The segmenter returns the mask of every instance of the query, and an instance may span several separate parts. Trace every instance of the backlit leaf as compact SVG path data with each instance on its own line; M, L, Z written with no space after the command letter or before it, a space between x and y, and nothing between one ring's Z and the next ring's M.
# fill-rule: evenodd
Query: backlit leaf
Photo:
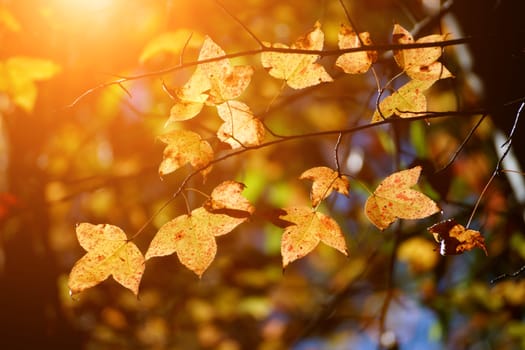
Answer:
M239 66L232 66L229 59L221 59L213 62L199 64L187 83L181 88L176 89L174 97L176 101L170 112L170 117L167 123L191 119L199 113L205 103L212 105L220 104L239 97L249 84L253 73L253 68L247 65ZM206 37L200 52L198 59L200 61L223 56L227 54L210 38Z
M435 202L425 195L411 188L418 182L421 170L420 165L410 169L397 172L389 176L382 181L371 196L367 200L365 204L365 213L369 220L377 227L382 230L386 228L398 218L405 219L418 219L427 217L439 211L440 209Z
M176 130L160 136L158 138L167 145L163 153L163 160L159 167L159 174L162 176L171 173L188 163L192 166L197 169L201 168L207 165L213 160L214 154L210 144L206 141L201 139L200 135L191 131L183 130ZM211 165L200 172L205 177L211 170Z
M219 212L225 210L230 210L243 211L250 215L256 210L251 203L242 195L245 185L235 181L225 181L213 189L210 199L205 202L204 207L211 212Z
M368 51L364 52L357 52L344 54L338 57L336 61L336 66L341 67L346 74L359 74L367 72L371 65L377 58L377 51ZM356 48L361 47L361 40L364 45L372 45L372 41L368 32L363 32L358 35L353 29L352 27L346 25L342 25L338 36L339 40L338 45L340 49Z
M394 114L402 118L409 118L418 116L427 111L427 102L426 97L423 92L432 86L435 81L423 80L411 80L396 91L382 100L379 104L379 110L375 111L372 117L371 123L379 122L390 117Z
M437 61L442 54L442 48L438 46L434 47L416 48L412 49L394 50L394 57L399 67L406 71L407 75L413 79L422 80L428 80L435 81L453 76L443 64ZM396 44L410 44L414 43L414 39L410 33L400 25L395 23L393 33L393 42ZM433 34L418 39L415 43L431 43L443 41L447 35Z
M135 244L128 240L126 234L118 227L111 225L95 225L88 223L82 223L77 226L76 231L77 237L80 244L87 252L81 259L76 262L69 276L68 285L72 294L78 293L86 289L94 286L105 280L111 275L117 282L137 295L139 286L144 270L144 258L142 254Z
M212 212L203 207L193 210L190 215L182 215L168 222L161 227L150 244L146 256L146 260L153 257L170 255L176 252L180 262L200 277L214 259L217 251L215 237L230 233L235 228L246 220L254 209L248 201L240 196L240 191L243 185L232 181L228 181L216 187L212 194L211 201L208 205L227 208L227 211ZM249 214L242 216L230 216L230 210L236 212L240 211ZM226 196L232 195L231 199Z
M284 268L290 263L307 255L321 242L342 252L343 254L348 255L345 240L342 232L338 224L331 218L324 214L314 211L308 207L291 207L283 209L283 214L279 215L279 219L287 223L282 237L281 244L282 263Z
M217 133L218 138L223 142L227 143L234 149L258 145L263 141L265 133L264 127L261 121L255 117L247 105L241 102L233 100L217 105L217 110L220 117L224 122L220 127Z
M242 94L249 84L254 71L252 67L248 65L236 66L232 66L228 58L212 62L198 65L210 81L211 89L210 89L208 102L212 104L219 104L238 97ZM211 38L206 37L198 57L199 61L223 56L227 54Z
M324 199L328 197L332 192L334 190L344 195L348 196L349 190L349 182L347 178L339 174L335 171L327 167L315 167L305 171L301 174L300 179L307 179L313 181L311 193L312 206L315 207Z
M32 112L37 96L37 87L35 82L49 79L56 75L60 70L60 66L50 60L21 56L9 57L6 61L0 61L0 91L6 92L12 98L13 103L27 112Z
M426 66L435 62L442 54L442 49L439 45L435 47L416 48L410 49L394 50L394 57L400 68L407 70L413 67ZM393 31L393 43L397 44L429 43L442 41L445 39L445 35L435 34L423 37L414 42L412 35L408 31L398 24L395 24Z
M290 88L300 89L316 85L323 82L329 82L334 81L326 71L323 66L314 62L320 57L317 55L271 52L263 52L261 55L261 62L263 67L269 70L269 74L278 79L284 79ZM320 28L320 24L316 22L314 29L305 35L297 39L290 47L292 49L317 50L322 50L324 43L324 34ZM268 46L279 48L288 48L288 46L283 44L277 43L274 44L264 43Z
M480 248L488 255L483 237L479 231L468 229L462 225L457 223L455 219L447 219L428 228L429 232L432 233L436 242L440 243L440 255L452 255L461 254L466 251L472 250L476 247Z
M166 124L173 122L188 120L199 114L209 96L208 93L211 87L210 81L209 80L200 66L198 66L186 84L181 88L176 88L173 97L175 100L175 104L171 109L169 118Z
M434 82L437 80L448 78L453 76L449 70L440 62L433 62L432 64L425 66L420 66L414 67L406 71L406 72L412 79L417 80L421 80Z

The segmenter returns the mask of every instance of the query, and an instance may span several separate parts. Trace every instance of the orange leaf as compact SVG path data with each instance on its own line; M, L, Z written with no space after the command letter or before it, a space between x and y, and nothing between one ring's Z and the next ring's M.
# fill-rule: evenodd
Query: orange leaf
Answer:
M348 254L344 237L340 228L334 220L326 215L315 211L307 207L290 207L283 210L286 213L278 217L288 223L284 232L281 243L281 251L283 262L284 269L288 264L309 254L321 241L347 255Z
M375 111L372 117L371 123L379 122L390 117L394 114L402 118L409 118L418 116L427 111L427 101L423 92L432 86L435 81L423 80L411 80L396 91L382 100L379 104L379 110Z
M346 74L358 74L367 72L371 65L377 58L377 51L367 51L365 52L346 53L338 57L336 61L336 66L341 67ZM339 41L338 45L340 49L355 48L361 47L361 40L364 45L372 45L372 41L368 32L363 32L358 35L353 29L352 27L345 25L341 25L340 31L338 35Z
M479 231L468 229L455 221L455 219L449 219L436 224L435 224L427 229L433 234L434 238L440 245L440 254L444 256L447 255L452 255L461 254L466 251L468 251L476 247L480 248L488 255L483 237Z
M217 186L212 193L211 200L211 207L228 208L228 211L212 212L202 207L193 210L190 215L182 215L168 222L161 227L150 244L146 255L146 259L158 256L164 256L176 253L181 263L200 277L215 258L217 248L215 237L229 233L235 228L246 220L249 215L239 216L231 216L229 210L251 214L254 210L247 200L240 196L240 192L243 185L232 181L228 181ZM230 194L232 198L226 198Z
M307 179L313 181L311 193L312 206L316 207L322 200L326 198L335 190L344 195L348 196L349 190L349 183L347 178L342 176L335 171L327 167L315 167L305 171L301 174L300 179Z
M72 294L78 293L86 289L94 286L105 280L111 275L117 282L137 295L140 282L145 268L144 263L144 257L134 243L128 241L125 233L118 227L111 225L95 225L88 223L82 223L77 226L76 231L77 237L80 244L87 252L81 259L76 262L69 276L68 285Z
M261 121L254 116L248 106L241 102L233 100L217 105L217 110L220 117L224 122L217 132L218 137L221 141L229 144L234 149L259 145L263 141L265 133L264 127Z
M289 86L294 89L300 89L316 85L323 82L331 82L333 80L323 67L319 64L314 62L319 58L319 55L300 54L271 52L263 52L261 55L261 62L264 68L269 69L269 74L278 79L284 79ZM297 39L295 43L291 45L291 49L318 50L322 50L324 43L324 34L320 28L320 24L317 22L312 30L304 36ZM269 43L264 43L275 48L288 48L288 46L283 44L277 43L272 45Z
M198 169L208 165L213 159L213 151L209 143L201 139L200 135L191 131L183 130L176 130L160 136L159 139L167 145L164 151L163 160L159 167L160 177L173 172L187 163ZM205 177L211 170L211 165L200 172Z
M398 218L405 219L420 219L431 215L439 211L440 209L435 202L425 195L415 190L411 189L417 182L419 178L421 170L420 165L410 169L397 172L389 176L382 181L371 196L367 200L365 204L365 213L369 220L377 227L382 230L386 228Z

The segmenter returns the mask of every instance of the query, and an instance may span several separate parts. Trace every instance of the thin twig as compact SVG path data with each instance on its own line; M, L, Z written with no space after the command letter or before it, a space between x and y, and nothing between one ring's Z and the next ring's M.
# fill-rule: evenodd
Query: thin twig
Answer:
M490 281L491 284L493 284L498 281L503 279L510 278L514 278L518 276L524 271L525 271L525 266L524 264L521 268L513 273L508 274L504 273L504 274L498 276Z
M339 158L338 153L342 138L343 134L341 133L339 133L338 137L334 150L334 154L336 170L339 177L341 174L341 172Z
M224 6L220 1L216 0L215 1L215 3L220 7L235 21L256 41L259 45L262 48L266 46L242 21Z
M462 150L463 150L467 143L473 135L474 133L483 121L487 115L488 114L483 114L482 116L470 131L466 137L459 146L454 153L445 166L435 172L436 173L438 173L445 170L451 166L458 156Z
M347 53L375 50L380 51L398 50L415 48L436 47L442 47L468 43L472 40L471 36L462 38L437 42L427 43L397 44L389 44L371 45L363 47L352 48L332 50L315 50L297 49L265 46L258 49L248 50L200 60L185 63L159 70L131 76L124 77L97 85L85 91L81 94L72 102L64 107L64 109L71 108L78 104L85 97L98 90L114 85L121 84L125 82L160 76L174 72L201 64L216 62L225 59L250 56L256 55L265 52L290 53L316 55L324 57L341 55Z
M481 193L475 205L468 221L466 227L469 227L471 223L483 196L493 180L499 173L503 161L510 151L512 144L512 139L514 135L518 121L525 106L525 102L522 102L520 106L517 111L513 126L506 142L501 147L506 147L497 164L494 171Z
M473 111L441 112L433 112L408 119L396 118L390 118L374 123L360 125L346 129L322 131L310 133L285 136L281 136L281 138L256 145L243 148L224 155L214 159L204 166L195 169L186 176L172 196L158 209L151 216L144 224L129 240L132 240L143 232L149 226L156 216L160 214L180 193L185 187L189 180L202 171L215 164L230 158L238 156L247 152L280 144L288 141L339 134L344 135L353 133L387 124L409 122L417 120L441 118L455 116L467 116L486 113L486 111L482 112L478 110Z

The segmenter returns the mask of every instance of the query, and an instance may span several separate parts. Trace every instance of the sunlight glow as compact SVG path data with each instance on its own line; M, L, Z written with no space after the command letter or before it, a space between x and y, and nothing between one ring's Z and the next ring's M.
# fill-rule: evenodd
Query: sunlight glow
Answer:
M109 11L116 1L114 0L60 0L58 2L63 9L68 10L72 12L82 11L82 12L105 11Z

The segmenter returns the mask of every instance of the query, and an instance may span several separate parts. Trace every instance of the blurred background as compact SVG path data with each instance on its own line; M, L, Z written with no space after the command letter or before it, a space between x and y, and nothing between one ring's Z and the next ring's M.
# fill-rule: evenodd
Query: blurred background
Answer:
M162 133L173 102L162 86L172 89L185 83L194 68L132 80L98 89L76 101L85 91L120 77L137 76L195 60L206 34L228 53L257 49L257 42L231 17L232 13L262 41L290 43L309 31L318 20L325 35L325 49L336 49L340 24L349 22L341 2L335 0L313 1L220 1L226 10L215 1L125 0L0 0L0 324L2 349L379 349L525 349L525 282L521 276L490 283L497 275L518 271L525 263L522 184L512 185L502 172L486 191L471 225L485 236L488 256L478 249L456 256L440 257L437 244L425 228L450 216L465 225L498 160L496 131L508 136L525 93L525 32L521 19L521 1L463 1L383 0L343 2L357 30L370 32L374 44L389 44L394 22L421 36L448 32L447 38L471 37L471 44L445 48L442 61L456 78L439 81L428 93L429 111L487 109L490 113L477 128L453 163L441 171L480 119L481 115L412 122L375 128L343 136L338 154L342 171L353 176L349 198L334 194L321 205L343 228L349 251L349 258L323 245L282 272L280 250L282 230L264 219L264 211L295 205L309 205L309 183L297 180L301 173L312 166L334 166L334 149L338 135L300 139L242 154L217 164L204 185L198 176L187 185L208 193L219 183L230 178L247 184L244 194L261 212L230 234L218 239L218 256L200 280L173 256L148 260L138 298L111 279L71 299L66 278L74 263L85 253L76 240L75 225L82 222L114 224L132 236L166 203L191 169L185 168L160 179L157 171L164 145L155 139ZM287 88L264 72L257 55L235 58L232 63L254 65L253 81L240 98L275 134L290 135L345 128L368 123L375 108L378 86L372 73L348 76L334 67L335 56L319 60L336 81L298 91ZM424 166L420 189L439 203L444 213L425 220L403 221L382 232L371 226L362 209L368 194L387 174L416 165ZM205 107L199 116L179 126L200 133L220 155L229 150L214 136L220 121L213 108ZM158 227L188 210L182 196L162 210L134 241L144 254ZM382 87L400 71L388 52L382 53L373 68ZM513 142L517 160L508 171L524 166L523 127L518 124ZM186 197L191 208L199 207L206 198L191 190ZM402 76L391 84L395 88L407 81Z

